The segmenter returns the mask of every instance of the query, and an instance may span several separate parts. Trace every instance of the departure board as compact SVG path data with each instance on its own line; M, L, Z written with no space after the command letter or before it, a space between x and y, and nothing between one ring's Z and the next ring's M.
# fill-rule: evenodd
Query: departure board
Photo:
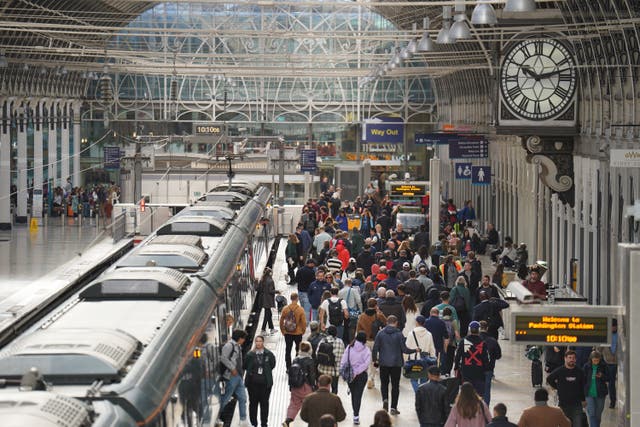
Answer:
M609 328L609 316L573 316L516 314L514 323L515 331L515 342L531 344L572 345L606 345L610 343Z
M390 195L393 197L401 196L420 197L424 196L427 192L427 188L426 184L390 184Z

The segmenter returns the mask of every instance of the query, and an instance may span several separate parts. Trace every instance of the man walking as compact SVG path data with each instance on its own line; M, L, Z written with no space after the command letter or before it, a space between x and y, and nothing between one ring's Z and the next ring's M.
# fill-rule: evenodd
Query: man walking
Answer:
M231 339L222 347L220 361L224 368L223 378L225 379L225 393L220 399L220 407L222 411L234 395L239 403L240 420L242 424L246 423L247 415L246 405L247 397L245 386L243 380L243 364L242 347L248 334L243 330L233 330Z
M381 390L383 402L383 408L389 411L388 390L390 380L391 382L391 405L390 414L395 415L399 414L397 407L399 396L399 385L402 367L404 363L402 353L411 354L420 353L420 349L411 350L406 347L404 337L401 331L398 327L398 321L395 315L391 315L387 317L387 326L380 331L375 338L372 355L375 367L380 366Z
M264 336L256 336L254 340L254 349L247 354L245 360L245 365L247 373L245 383L249 397L249 417L252 426L258 426L257 410L260 405L260 418L262 427L268 427L269 400L273 382L272 371L276 364L275 355L269 350L264 347Z
M337 329L333 324L326 329L327 335L319 344L316 350L316 354L317 368L319 373L329 376L332 379L331 386L332 393L338 394L339 367L345 348L343 341L337 337Z
M291 303L283 309L280 318L280 329L285 338L285 360L287 372L291 364L291 350L295 342L296 355L299 350L299 346L302 339L302 336L306 330L306 319L304 309L298 304L298 294L294 292L290 294Z
M560 408L571 422L573 427L588 427L582 424L583 416L583 409L586 405L585 390L584 391L585 381L583 370L576 366L576 353L572 350L566 350L564 358L564 365L557 368L547 376L547 382L553 389L557 390Z
M297 270L295 279L297 283L299 300L300 304L303 308L308 319L311 312L311 306L308 295L310 285L316 280L315 265L315 260L311 258L307 260L306 264Z
M326 375L321 375L318 380L318 390L306 396L303 402L300 414L301 419L307 422L309 427L320 427L320 420L326 414L330 414L338 422L342 421L346 418L346 414L340 398L329 390L332 379Z
M455 370L461 374L462 381L471 383L476 391L480 396L484 395L486 374L485 373L489 368L489 357L486 345L479 335L480 324L476 321L472 321L469 325L469 332L457 348L455 359Z
M480 337L486 345L489 356L489 362L488 369L485 373L485 385L483 397L486 404L489 405L491 398L491 388L496 362L498 360L502 357L501 348L497 340L487 333L488 327L487 322L483 320L484 321L480 321Z
M571 427L571 423L560 408L548 406L548 391L544 388L539 388L534 393L535 406L525 409L520 418L518 423L518 427Z
M415 399L415 407L421 427L442 427L446 421L450 407L447 401L446 393L446 389L440 382L440 374L438 366L430 366L428 369L428 382L419 386L416 392Z

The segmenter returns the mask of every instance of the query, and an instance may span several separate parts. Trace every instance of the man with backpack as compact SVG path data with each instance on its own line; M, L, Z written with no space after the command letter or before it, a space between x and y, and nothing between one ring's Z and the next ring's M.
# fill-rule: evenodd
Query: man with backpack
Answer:
M483 396L485 391L485 383L486 377L485 372L489 370L489 355L486 343L482 339L479 335L480 323L476 321L470 322L467 336L463 339L457 349L455 360L455 369L457 376L461 377L463 382L470 382L474 387L479 396Z
M342 339L344 331L344 327L345 319L349 319L349 310L346 301L338 297L339 289L336 287L332 287L330 291L331 296L323 301L319 308L320 318L319 320L322 330L326 330L326 328L332 325L336 327L337 331L337 335L339 339Z
M460 332L462 336L466 335L469 323L471 319L471 312L473 307L471 304L471 299L469 291L466 285L466 281L464 277L458 277L456 280L455 285L450 292L450 304L455 308L460 324Z
M349 316L345 321L345 331L342 338L346 345L349 343L351 339L355 337L355 330L359 315L363 310L361 296L358 288L353 286L352 280L349 278L344 279L344 287L338 291L338 297L343 299L346 303Z
M488 326L488 335L498 340L498 330L503 324L500 311L509 307L509 303L501 299L488 297L490 296L484 291L479 294L481 302L474 307L472 319L478 321L486 321Z
M316 350L316 359L318 372L321 374L327 375L332 378L331 385L331 393L338 394L339 365L345 350L344 343L337 336L337 329L334 325L330 325L326 331L327 335L319 344Z
M233 331L231 339L222 347L220 361L221 376L225 381L225 390L224 394L220 399L221 412L229 402L234 395L239 405L241 423L245 423L247 418L247 410L246 406L247 400L247 395L245 386L243 380L243 362L242 347L248 334L243 330L238 329Z
M289 427L290 423L295 419L302 406L305 397L313 392L316 384L316 372L314 363L311 354L311 344L307 341L300 342L300 350L297 357L293 361L288 370L288 381L291 394L286 418L283 423L283 427Z
M295 342L296 352L297 354L302 337L302 336L306 330L306 319L304 310L298 303L298 294L294 292L290 294L291 303L284 308L280 316L280 329L285 338L285 361L287 369L288 370L291 364L291 350Z

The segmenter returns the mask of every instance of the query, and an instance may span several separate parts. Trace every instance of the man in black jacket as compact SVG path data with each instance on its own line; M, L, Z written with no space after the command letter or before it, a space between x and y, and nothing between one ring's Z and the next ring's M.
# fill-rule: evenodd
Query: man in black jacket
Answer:
M309 285L316 280L315 263L314 259L310 258L303 267L299 268L296 273L295 280L297 284L300 305L304 308L306 316L308 317L311 310L311 305L308 296Z
M587 427L582 425L583 409L586 405L586 400L584 390L585 379L583 371L576 366L576 353L572 350L565 351L564 361L564 365L559 367L549 374L547 378L547 383L558 392L559 406L570 421L574 427Z
M361 253L357 255L356 260L356 265L360 268L362 268L364 272L364 276L367 277L371 275L371 268L375 261L374 257L371 253L370 239L366 239L365 244Z
M419 386L415 396L415 407L421 427L442 427L447 419L450 408L447 402L446 395L446 388L440 384L440 374L438 366L430 366L428 369L428 382Z
M500 359L502 355L500 346L497 340L495 339L487 333L488 327L488 323L484 320L480 322L480 337L485 342L489 356L489 370L485 371L485 391L483 397L484 401L489 405L491 398L491 384L495 368L496 361Z
M480 301L473 309L472 320L479 321L486 321L488 325L488 334L496 340L498 337L498 330L503 324L503 323L500 311L509 307L509 303L501 299L495 298L489 298L489 294L483 291L479 293Z
M387 290L385 294L385 298L378 304L380 310L387 318L391 315L395 315L398 320L398 328L402 331L404 327L406 322L406 316L402 304L396 299L395 294L393 290Z

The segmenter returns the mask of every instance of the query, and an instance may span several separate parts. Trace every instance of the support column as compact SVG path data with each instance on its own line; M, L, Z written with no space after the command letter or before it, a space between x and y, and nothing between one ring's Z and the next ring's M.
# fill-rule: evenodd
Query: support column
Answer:
M440 191L440 171L441 161L437 158L430 159L430 181L431 185L429 205L429 214L430 236L431 244L434 245L438 242L438 238L440 225L439 217L440 207L440 200L441 196Z
M34 118L33 122L34 128L34 150L33 157L34 155L33 188L33 194L38 193L38 189L41 192L43 188L44 175L43 166L43 116L42 112L43 106L42 102L38 101L35 105ZM33 209L32 205L32 211L39 212L39 209ZM35 196L32 200L32 203L35 204Z
M3 100L0 104L2 116L0 122L0 230L11 230L12 226L10 204L10 165L11 145L9 119L9 101Z
M57 143L58 145L57 136L57 104L54 100L50 106L48 120L49 118L48 145L48 180L50 183L50 187L49 191L53 191L56 186L61 185L57 175Z
M81 186L82 184L81 180L80 163L81 155L80 157L81 145L81 126L80 115L81 103L74 103L73 106L73 175L72 182L74 186Z
M69 101L64 101L62 108L61 147L61 182L65 183L70 176L70 138ZM72 185L75 187L77 183L72 181Z
M25 112L25 104L21 104L17 109L17 192L17 208L16 223L27 223L27 203L28 199L27 170L27 118Z

